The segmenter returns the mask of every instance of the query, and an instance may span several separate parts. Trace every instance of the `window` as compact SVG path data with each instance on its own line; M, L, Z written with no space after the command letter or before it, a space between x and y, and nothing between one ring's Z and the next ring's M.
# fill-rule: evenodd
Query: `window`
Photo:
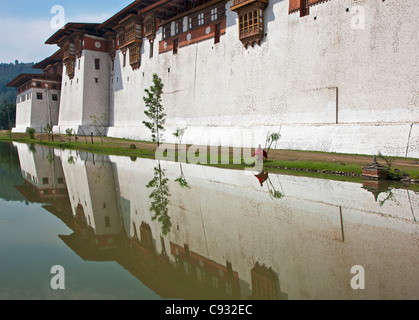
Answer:
M152 16L148 16L145 20L144 24L145 36L150 36L154 35L155 31L155 20Z
M250 43L249 39L253 41L253 42L257 40L258 44L263 37L263 11L260 9L254 9L256 10L251 10L239 15L239 34L240 40L246 45Z
M96 59L94 60L95 62L95 70L100 70L100 59Z
M97 82L98 84L98 78L94 78L96 84Z
M149 58L152 58L153 56L153 52L154 42L150 42L150 45Z
M52 100L54 101L58 101L58 95L56 94L52 94Z
M57 89L57 86L54 82L52 85L52 89Z
M110 217L109 216L105 216L105 227L110 227Z
M42 86L41 82L36 82L36 87L40 88Z
M178 50L178 39L174 39L173 42L173 54L177 54Z
M217 8L213 8L212 10L211 8L211 21L217 20L218 19Z
M183 19L181 19L175 22L175 34L178 34L183 32Z
M239 8L232 6L232 10L236 12L239 17L239 38L245 48L249 45L254 46L254 44L260 44L264 37L264 11L266 8L267 3L250 2Z
M123 56L123 67L126 67L126 53L124 53Z
M303 16L309 15L309 0L301 0L300 3L300 17L305 17Z
M133 70L140 68L141 62L141 46L139 45L134 45L129 48L129 54L130 64Z
M163 27L163 38L166 39L170 38L171 34L171 24L169 24L164 26Z
M62 177L58 177L58 184L64 184L64 178Z
M40 100L44 99L43 98L43 94L39 92L37 92L36 96L37 94L37 99Z
M203 25L204 23L204 13L199 13L198 16L198 26Z
M49 181L48 177L44 177L42 180L43 185L47 185L49 182Z
M221 24L219 23L215 25L214 38L214 44L215 44L219 43L220 39Z

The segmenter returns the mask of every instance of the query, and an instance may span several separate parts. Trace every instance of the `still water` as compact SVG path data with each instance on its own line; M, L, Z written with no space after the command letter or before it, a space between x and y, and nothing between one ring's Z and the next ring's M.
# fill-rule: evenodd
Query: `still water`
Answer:
M419 192L398 188L381 188L374 183L366 184L267 173L257 176L240 171L136 158L110 156L15 143L0 143L0 299L137 299L141 300L174 299L290 299L419 299L419 230L417 222L419 211ZM51 267L62 266L65 271L65 290L53 290Z

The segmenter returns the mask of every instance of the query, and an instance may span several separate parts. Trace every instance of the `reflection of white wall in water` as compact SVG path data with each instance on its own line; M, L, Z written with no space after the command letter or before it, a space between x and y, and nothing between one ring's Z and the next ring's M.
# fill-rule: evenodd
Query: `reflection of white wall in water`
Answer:
M121 230L121 223L115 195L115 186L111 164L107 160L107 156L90 154L88 153L65 150L63 151L58 151L62 160L63 169L67 183L69 197L74 216L76 213L76 209L79 204L83 207L87 223L94 229L95 235L106 235L119 234Z
M419 289L417 285L418 245L419 231L414 220L419 210L419 197L415 192L403 190L393 190L392 198L380 205L387 195L381 193L376 203L371 193L361 188L361 184L283 175L269 175L274 188L286 195L280 199L271 199L265 182L262 188L256 178L238 170L229 170L183 164L183 170L190 189L181 188L174 180L181 175L179 163L161 162L169 179L170 197L169 212L173 226L165 241L166 249L170 253L169 242L182 246L188 244L190 250L222 265L228 261L248 285L241 288L242 298L250 294L250 271L256 262L266 265L278 273L281 291L287 293L290 299L345 298L390 298L419 297ZM129 203L125 217L129 216L131 220L128 234L133 235L133 221L138 233L142 220L150 224L158 251L161 251L160 234L160 224L151 220L149 195L152 191L145 186L153 177L153 169L158 163L152 160L138 159L134 162L127 158L110 156L116 174L120 203ZM351 267L358 264L364 266L366 274L366 290L356 292L350 288Z
M27 181L31 182L34 186L40 189L60 188L65 189L66 186L63 171L61 165L61 159L54 157L54 150L51 148L45 147L38 145L34 145L31 147L27 144L13 142L18 151L19 160L23 178Z

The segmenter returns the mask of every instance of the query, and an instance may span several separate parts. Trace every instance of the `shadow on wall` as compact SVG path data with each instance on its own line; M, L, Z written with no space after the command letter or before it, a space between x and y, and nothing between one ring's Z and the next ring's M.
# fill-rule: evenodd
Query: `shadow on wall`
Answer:
M121 54L118 53L115 57L114 63L114 67L113 82L111 85L113 92L115 92L120 91L124 89L124 85L123 81L122 72L123 65L121 59ZM125 56L125 59L128 59L128 50Z

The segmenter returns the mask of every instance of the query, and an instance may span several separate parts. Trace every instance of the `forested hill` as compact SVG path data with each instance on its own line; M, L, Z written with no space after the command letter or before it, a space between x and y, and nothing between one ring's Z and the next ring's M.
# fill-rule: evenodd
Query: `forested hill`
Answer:
M42 73L42 70L33 69L32 67L35 63L19 63L16 59L15 63L0 63L0 130L7 129L10 127L14 127L15 123L16 107L15 108L16 100L16 88L8 88L6 85L16 77L20 74L25 73L31 74L36 73Z
M0 63L0 105L5 101L8 103L15 104L16 98L16 88L9 88L5 86L17 76L22 73L39 73L43 71L31 68L35 63L20 63L16 60L15 63Z

